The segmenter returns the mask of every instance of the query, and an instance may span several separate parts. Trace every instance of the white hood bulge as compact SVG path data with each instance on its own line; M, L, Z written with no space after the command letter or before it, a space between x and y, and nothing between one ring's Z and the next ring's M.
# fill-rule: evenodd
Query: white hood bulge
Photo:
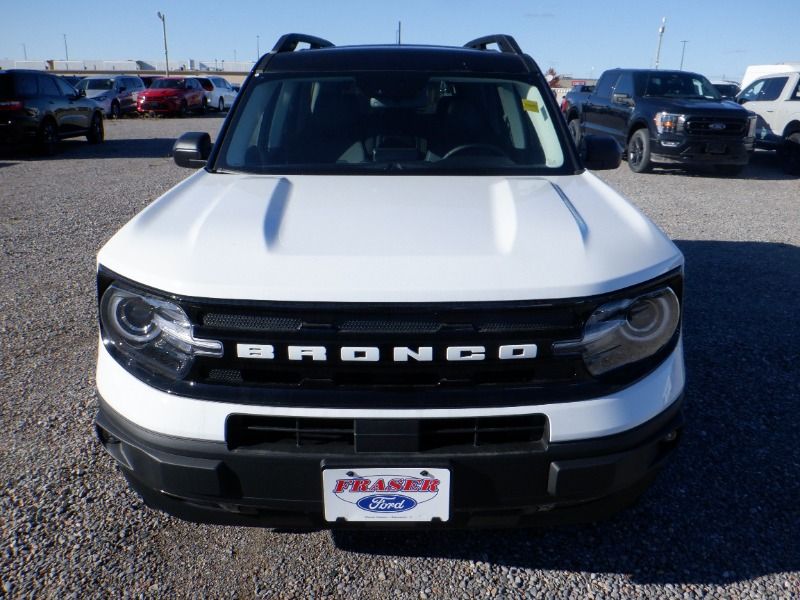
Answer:
M212 298L300 301L475 301L562 298L603 293L652 278L682 263L682 257L673 244L646 218L593 175L544 178L385 176L266 176L235 174L211 174L201 170L153 203L114 236L99 253L100 264L132 280L176 294Z

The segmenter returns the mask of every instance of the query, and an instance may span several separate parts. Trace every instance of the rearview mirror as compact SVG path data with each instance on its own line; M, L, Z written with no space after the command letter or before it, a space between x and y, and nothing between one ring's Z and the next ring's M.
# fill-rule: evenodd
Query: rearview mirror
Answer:
M210 136L207 132L190 132L184 134L177 139L173 147L173 158L175 163L179 166L189 168L200 168L206 166L212 147L211 143Z
M592 170L606 170L615 169L620 166L622 155L622 148L615 139L609 136L593 135L589 134L582 137L579 150L582 161L586 168Z

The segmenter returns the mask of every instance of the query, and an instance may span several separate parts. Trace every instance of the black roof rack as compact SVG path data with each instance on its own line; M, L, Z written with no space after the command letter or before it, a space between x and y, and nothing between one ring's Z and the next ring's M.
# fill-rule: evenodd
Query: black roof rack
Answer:
M475 39L466 43L463 47L481 50L487 50L489 45L496 44L501 52L522 55L523 53L520 47L516 41L512 36L504 34L494 34Z
M271 51L275 53L290 52L294 51L299 43L305 43L309 44L310 49L316 49L332 47L335 45L327 40L317 37L305 34L295 33L291 33L281 36Z

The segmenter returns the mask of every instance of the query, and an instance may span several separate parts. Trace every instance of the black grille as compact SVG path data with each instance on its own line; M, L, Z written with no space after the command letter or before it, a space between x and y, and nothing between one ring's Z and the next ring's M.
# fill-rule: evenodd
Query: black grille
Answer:
M559 306L502 306L431 309L370 307L348 308L337 310L313 308L261 309L224 311L217 308L207 311L201 309L192 319L203 324L194 331L198 337L220 340L224 345L224 357L198 359L191 376L195 382L212 385L287 386L299 388L391 388L448 387L508 384L528 385L577 382L584 376L582 362L574 357L554 357L550 349L554 341L580 338L584 312L592 309L579 303ZM500 346L537 345L536 359L500 359ZM483 359L472 361L448 361L448 347L484 348ZM289 346L324 348L325 360L290 360ZM345 360L341 353L343 347L376 349L380 359L373 361ZM272 358L238 357L239 344L271 347ZM404 361L394 360L394 351L408 352ZM421 360L420 347L431 353L430 360ZM372 319L354 318L366 311ZM358 357L364 357L364 351L358 351Z
M231 415L226 421L226 441L229 448L235 450L312 452L323 446L328 450L343 453L370 453L421 452L433 453L454 449L480 451L486 451L499 447L522 446L529 447L542 445L548 421L544 415L534 414L507 417L446 418L440 419L358 420L281 417L242 415Z
M686 121L685 130L692 135L721 136L744 136L748 125L748 121L743 119L734 119L727 117L697 117L693 116Z

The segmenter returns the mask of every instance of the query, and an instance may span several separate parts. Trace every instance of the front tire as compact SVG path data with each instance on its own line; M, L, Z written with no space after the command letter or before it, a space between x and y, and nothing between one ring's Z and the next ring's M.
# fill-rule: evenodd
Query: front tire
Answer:
M186 117L188 114L188 106L187 101L183 100L180 105L177 115L179 117Z
M576 147L579 147L582 136L579 119L575 118L570 120L568 124L568 128Z
M649 133L647 129L643 128L634 132L628 143L628 164L631 170L636 173L643 173L649 171L652 167Z
M41 124L37 137L37 147L40 153L45 156L52 156L56 154L58 141L58 130L55 122L48 118Z
M104 127L102 118L100 114L96 113L93 117L88 131L86 137L88 142L92 144L98 144L104 142Z
M218 104L218 110L219 112L223 112L225 109L224 99L222 98L220 98Z
M115 120L120 118L121 114L121 109L119 103L115 102L113 102L111 106L110 117L110 118Z

